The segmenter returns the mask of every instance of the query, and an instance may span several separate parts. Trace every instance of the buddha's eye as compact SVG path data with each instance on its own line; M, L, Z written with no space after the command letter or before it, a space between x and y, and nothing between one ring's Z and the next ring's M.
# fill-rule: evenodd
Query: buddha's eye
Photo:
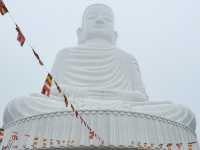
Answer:
M92 15L94 16L88 16L87 20L88 18L88 20L92 20L96 18L96 16Z
M104 17L104 19L108 22L112 22L112 19L108 17Z

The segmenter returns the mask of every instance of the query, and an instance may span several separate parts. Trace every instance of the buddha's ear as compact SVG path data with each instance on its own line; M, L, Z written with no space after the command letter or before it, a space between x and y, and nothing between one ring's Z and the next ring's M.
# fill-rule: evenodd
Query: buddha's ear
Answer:
M78 28L77 31L77 36L79 45L80 44L82 40L82 36L83 32L82 34L83 30L82 28Z
M115 31L113 31L112 42L113 44L117 44L116 43L118 37L118 33Z
M77 37L79 37L82 31L82 28L78 28L77 31Z

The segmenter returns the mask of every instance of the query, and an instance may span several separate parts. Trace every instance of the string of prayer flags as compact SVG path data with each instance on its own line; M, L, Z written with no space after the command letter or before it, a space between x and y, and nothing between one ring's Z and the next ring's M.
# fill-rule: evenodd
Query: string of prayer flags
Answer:
M3 1L4 0L0 0L0 11L1 15L6 15L4 14L8 13L8 10L6 6Z
M16 25L16 31L18 32L17 37L17 39L21 46L23 46L25 42L26 38L25 37L21 31L21 30L17 24Z
M26 41L26 38L22 32L22 31L18 25L14 20L7 8L3 1L4 0L0 0L0 11L1 15L5 15L3 14L9 13L9 16L13 22L16 27L17 35L17 40L21 46L22 47L23 47ZM53 80L59 93L62 93L62 90L58 83L55 81L52 75L48 73L47 77L46 78L45 82L42 88L41 93L47 96L50 96L51 92L51 89ZM80 119L82 125L83 122L86 128L87 127L90 132L91 130L91 129L88 125L86 121L80 116L74 105L69 102L67 97L63 92L64 101L67 108L70 103L71 109L74 112L77 119L79 118ZM34 55L38 61L41 66L44 66L44 64L40 58L40 57L37 52L33 49L32 44L28 44L29 47L31 48ZM34 142L32 146L37 145L38 141L36 140L34 140ZM98 138L99 142L102 142L102 140L99 136Z
M47 96L50 96L51 88L53 77L48 73L47 77L46 78L45 82L42 89L41 93Z
M46 137L34 137L32 138L31 138L33 143L32 145L21 145L24 149L30 146L33 146L33 148L47 148L51 147L66 148L65 145L68 146L76 143L75 142L72 138L72 140L56 139L50 139ZM179 143L175 144L176 143L163 144L159 144L159 145L151 143L146 142L144 143L131 141L131 144L139 150L151 150L153 149L166 150L165 145L167 148L167 150L170 148L170 150L172 150L172 149L174 145L175 150L183 150L183 143ZM3 150L5 149L6 150L10 147L14 149L16 149L20 148L19 145L15 144L15 140L12 139L12 135L6 146L3 146ZM90 130L89 135L89 140L93 140L95 138L102 142L100 143L103 145L104 145L104 141L96 134L94 130ZM190 150L192 150L194 145L192 145L198 142L191 142L189 143L185 143L186 145L185 149ZM28 136L28 137L32 137L29 135L31 134L23 134L24 137ZM17 134L17 132L13 132L11 135ZM20 140L24 140L22 136L19 136L23 139L17 139ZM176 145L176 149L175 147Z
M39 56L33 48L32 47L32 51L34 55L37 59L40 65L43 66L44 65Z

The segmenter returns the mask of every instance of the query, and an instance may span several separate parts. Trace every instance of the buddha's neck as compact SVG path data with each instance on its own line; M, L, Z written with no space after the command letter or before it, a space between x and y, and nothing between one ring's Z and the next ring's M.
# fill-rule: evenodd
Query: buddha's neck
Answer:
M97 49L110 49L115 47L116 46L106 40L97 38L93 39L91 39L86 41L86 42L79 44L79 47L82 48Z

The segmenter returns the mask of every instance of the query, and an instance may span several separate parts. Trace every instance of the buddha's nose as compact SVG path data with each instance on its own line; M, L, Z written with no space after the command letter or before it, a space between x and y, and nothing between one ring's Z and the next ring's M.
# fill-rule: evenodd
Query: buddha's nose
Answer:
M104 23L104 21L102 20L98 20L97 19L96 24L103 25Z

